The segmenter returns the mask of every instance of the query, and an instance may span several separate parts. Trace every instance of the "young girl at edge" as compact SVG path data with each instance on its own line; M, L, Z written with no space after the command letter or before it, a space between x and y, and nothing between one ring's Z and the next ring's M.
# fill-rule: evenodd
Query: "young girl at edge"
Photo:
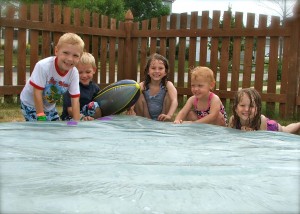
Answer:
M139 84L142 92L138 100L134 106L129 110L127 112L128 115L135 115L144 117L160 121L171 121L172 117L176 110L178 105L177 96L177 91L175 87L172 82L168 81L168 71L169 67L168 60L163 56L159 54L155 53L150 56L148 60L144 71L145 73L145 80Z
M198 66L194 68L191 72L191 90L193 94L187 101L184 106L177 115L174 122L175 124L196 122L199 123L206 123L215 125L226 126L227 124L227 115L224 107L219 97L215 93L211 92L215 86L215 80L213 71L207 67ZM184 121L186 119L189 121Z
M270 120L270 119L261 114L261 97L259 93L255 89L251 88L244 88L246 89L241 89L236 93L232 109L233 113L229 121L229 127L246 131L264 130L271 131L277 131L289 133L299 134L300 130L300 122L290 124L287 126L282 126L274 120Z

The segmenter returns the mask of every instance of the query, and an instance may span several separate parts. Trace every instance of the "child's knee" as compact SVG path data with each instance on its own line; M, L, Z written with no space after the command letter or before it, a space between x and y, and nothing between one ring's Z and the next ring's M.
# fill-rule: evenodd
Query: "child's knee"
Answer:
M186 120L190 121L194 121L198 120L197 114L193 111L192 110L188 112Z

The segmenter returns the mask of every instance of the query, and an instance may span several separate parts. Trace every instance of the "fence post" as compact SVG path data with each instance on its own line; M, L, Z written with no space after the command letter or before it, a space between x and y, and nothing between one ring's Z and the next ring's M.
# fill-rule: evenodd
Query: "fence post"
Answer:
M7 86L12 86L13 84L13 38L14 28L10 27L6 27L5 29L5 33L4 38L5 38L4 49L4 71L3 75L4 79L4 85ZM8 7L6 19L10 20L14 19L15 11L15 9L11 6L9 7ZM4 102L8 103L12 103L13 101L13 96L11 95L4 95Z
M299 87L300 67L300 44L299 40L300 36L300 4L296 4L295 8L294 9L294 15L290 21L291 32L291 43L289 57L290 55L289 66L288 74L287 95L286 116L289 118L295 118L296 115L297 99Z
M125 32L126 36L125 41L124 63L124 73L123 77L126 79L135 79L133 72L132 65L132 40L131 35L133 27L133 15L131 11L132 10L128 10L125 16Z

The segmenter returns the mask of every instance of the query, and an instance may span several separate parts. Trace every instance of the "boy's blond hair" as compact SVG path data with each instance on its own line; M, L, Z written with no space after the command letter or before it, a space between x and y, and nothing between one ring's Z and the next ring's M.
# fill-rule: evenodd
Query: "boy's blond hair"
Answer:
M80 59L79 63L87 65L91 65L94 69L96 69L96 65L94 56L91 54L87 52L83 52L83 53Z
M216 81L215 80L213 71L210 68L202 66L198 66L193 69L192 68L191 75L191 79L196 80L199 78L203 78L207 80L207 82L215 84Z
M68 43L66 44L77 45L82 49L82 53L83 52L84 48L84 42L81 37L74 33L66 33L64 34L60 37L56 46L58 48L59 48L63 45L62 44Z

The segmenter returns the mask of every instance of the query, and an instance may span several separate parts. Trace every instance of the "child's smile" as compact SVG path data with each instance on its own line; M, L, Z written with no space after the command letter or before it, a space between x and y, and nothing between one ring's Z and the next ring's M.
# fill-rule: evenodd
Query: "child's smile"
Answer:
M247 121L253 119L256 113L256 108L255 106L251 106L251 101L248 96L244 94L240 101L238 105L237 104L236 112L239 117L241 121Z
M154 80L161 80L165 75L166 77L166 72L165 67L163 62L159 60L153 60L151 63L150 67L149 68L149 76Z

